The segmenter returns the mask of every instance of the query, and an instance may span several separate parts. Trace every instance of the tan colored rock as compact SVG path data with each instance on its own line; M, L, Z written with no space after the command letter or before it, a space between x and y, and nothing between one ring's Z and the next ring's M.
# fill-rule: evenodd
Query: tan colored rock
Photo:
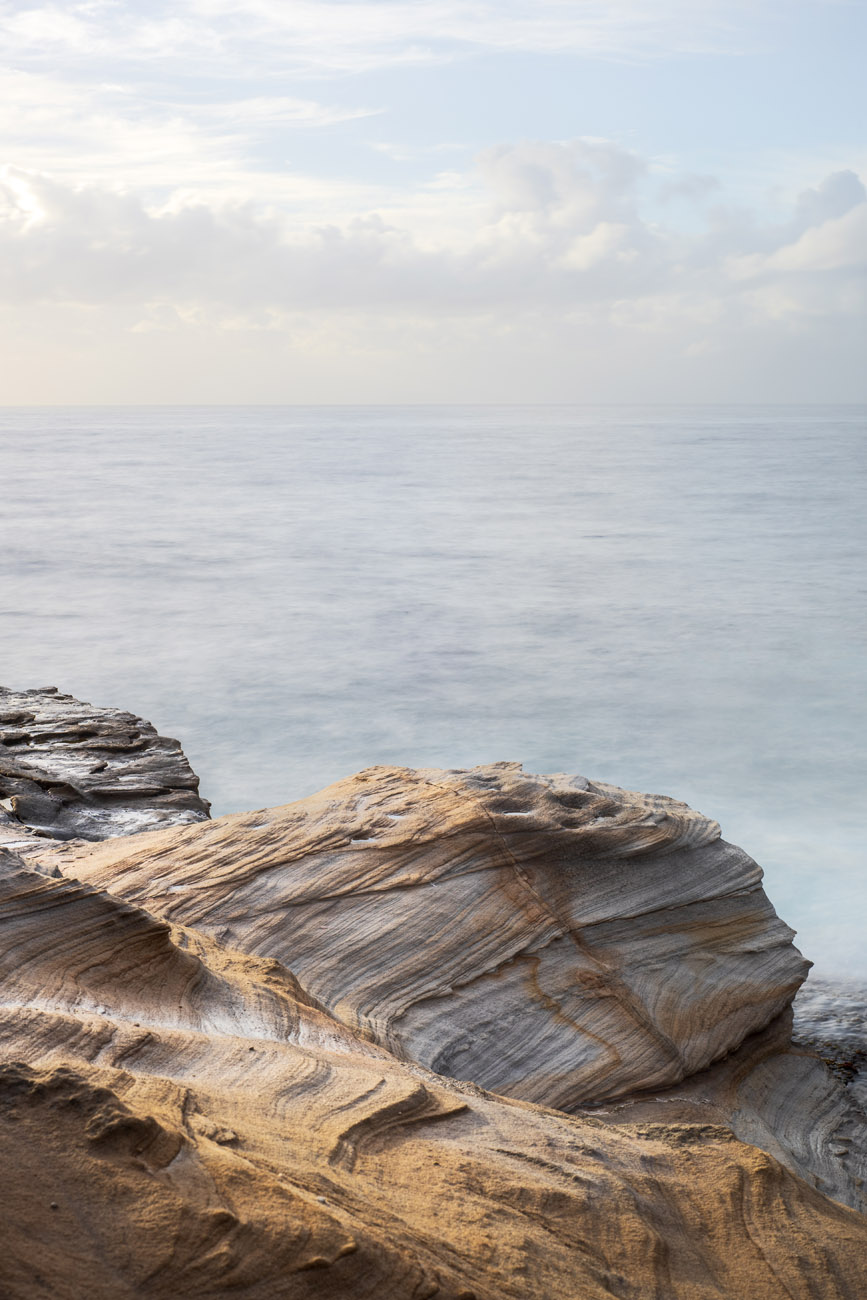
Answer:
M586 1109L582 1112L615 1125L656 1122L725 1125L736 1137L766 1151L821 1192L863 1213L867 1211L867 1119L856 1095L839 1083L818 1055L801 1044L792 1044L792 1012L789 1008L766 1029L746 1039L736 1051L722 1061L668 1089L643 1092Z
M210 821L180 748L131 715L96 710L48 690L12 728L0 780L18 782L0 818L0 1151L6 1192L0 1234L0 1295L5 1300L218 1300L646 1300L860 1300L867 1292L867 1218L849 1208L865 1206L867 1127L858 1099L864 997L835 1012L830 989L807 986L798 1015L838 1077L805 1045L791 1043L791 1000L807 969L761 889L759 868L706 818L675 801L569 777L529 777L516 763L445 772L374 768L294 805ZM91 739L109 756L91 773Z
M248 953L276 958L293 971L308 992L349 1028L401 1057L503 1094L566 1110L643 1089L669 1087L732 1051L786 1009L808 969L760 886L761 870L744 852L720 840L718 825L673 799L641 795L573 777L526 775L518 764L505 763L463 772L373 768L299 803L122 841L57 850L52 859L62 870Z
M0 1030L0 1154L4 1176L0 1294L9 1300L213 1300L230 1295L246 1300L640 1300L860 1300L867 1282L867 1219L837 1204L719 1124L641 1121L616 1126L494 1096L390 1057L314 1007L280 966L234 953L72 881L49 880L7 862L0 906Z

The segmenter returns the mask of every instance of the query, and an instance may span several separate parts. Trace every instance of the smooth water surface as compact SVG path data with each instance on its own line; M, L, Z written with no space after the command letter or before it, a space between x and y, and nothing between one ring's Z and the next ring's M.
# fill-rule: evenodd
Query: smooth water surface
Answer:
M576 771L625 786L675 794L712 815L765 866L769 894L824 972L867 975L862 795L865 783L864 523L865 410L852 407L251 408L12 408L0 412L0 683L17 687L53 684L84 699L134 710L181 739L216 813L286 802L372 763L460 766L506 758L538 771Z

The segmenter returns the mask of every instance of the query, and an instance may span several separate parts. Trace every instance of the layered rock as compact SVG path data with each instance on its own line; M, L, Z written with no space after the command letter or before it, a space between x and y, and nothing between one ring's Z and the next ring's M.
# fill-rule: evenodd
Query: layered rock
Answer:
M603 1300L784 1300L859 1300L867 1291L867 1218L847 1206L864 1206L867 1132L856 1097L807 1045L791 1042L791 1001L807 969L761 889L759 867L686 805L572 777L532 777L512 763L460 772L374 768L297 804L195 824L207 808L171 804L195 792L181 751L153 736L151 763L166 774L161 794L142 795L143 769L126 783L136 835L120 838L125 795L100 812L99 792L71 770L88 738L60 734L58 767L44 732L38 770L65 782L54 818L27 832L19 815L0 862L0 1148L7 1185L0 1290L9 1300L240 1297L244 1300ZM808 984L799 1019L823 1020ZM147 815L189 821L148 832Z
M0 848L27 851L35 838L99 840L167 826L194 823L208 818L209 804L198 796L198 781L176 740L159 736L151 724L133 714L110 708L95 708L51 687L18 692L0 687Z
M736 1140L724 1125L639 1121L617 1126L500 1098L395 1059L312 1006L282 968L225 949L79 884L8 867L0 915L4 953L19 952L0 972L4 1014L0 1031L0 1142L5 1190L0 1292L12 1300L122 1300L136 1296L204 1300L232 1294L246 1300L575 1300L736 1297L740 1300L856 1300L864 1293L867 1220L821 1195L767 1154Z
M675 800L640 795L577 778L529 776L515 763L461 772L373 768L299 803L194 827L55 854L63 870L249 953L276 958L291 968L311 994L349 1027L401 1057L507 1095L567 1110L641 1089L667 1087L725 1055L782 1013L808 969L760 887L761 870L744 852L720 840L719 826Z
M640 1093L593 1108L589 1113L609 1123L680 1123L725 1125L736 1137L769 1153L824 1194L863 1212L867 1212L867 1117L855 1094L839 1082L811 1048L791 1042L792 1017L789 1009L758 1034L750 1036L731 1056L671 1088Z

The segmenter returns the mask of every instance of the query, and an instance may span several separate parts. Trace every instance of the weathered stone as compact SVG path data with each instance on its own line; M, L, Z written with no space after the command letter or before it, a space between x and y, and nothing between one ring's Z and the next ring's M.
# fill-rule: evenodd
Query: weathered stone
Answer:
M81 884L11 868L0 880L0 1031L0 1148L5 1184L0 1291L9 1300L113 1300L239 1297L243 1300L574 1300L640 1300L646 1295L678 1300L860 1300L867 1280L867 1219L824 1196L770 1155L736 1139L724 1124L635 1116L617 1126L491 1095L392 1057L315 1007L280 964L245 956Z
M794 1032L796 1041L815 1051L825 1062L831 1072L844 1083L856 1103L867 1112L867 988L855 981L839 979L834 981L812 976L799 992L794 1004Z
M745 853L719 839L719 826L675 800L641 795L577 778L529 776L515 763L462 772L373 768L299 803L177 830L57 854L61 869L252 954L272 956L291 968L311 994L349 1027L402 1057L504 1094L566 1110L640 1089L666 1087L718 1060L781 1013L806 975L807 966L761 889L759 868Z
M158 736L152 725L135 715L117 709L96 707L59 693L54 687L18 692L0 687L0 847L31 850L34 838L98 840L207 819L209 806L198 794L198 781L176 740Z
M863 1215L867 1130L857 1097L865 1002L811 980L796 1002L799 1042L791 1043L791 1002L807 968L763 892L757 864L720 838L718 826L682 804L572 777L532 777L508 762L466 772L373 768L297 804L210 821L180 747L131 715L91 708L50 691L1 695L5 824L0 827L0 1145L5 1187L0 1293L11 1300L173 1300L180 1295L213 1300L531 1300L860 1300L867 1292L867 1219ZM98 771L88 767L91 740L101 743Z

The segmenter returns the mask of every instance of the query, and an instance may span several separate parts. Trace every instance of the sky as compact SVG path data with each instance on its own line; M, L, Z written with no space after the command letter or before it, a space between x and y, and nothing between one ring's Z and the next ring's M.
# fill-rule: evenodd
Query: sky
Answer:
M867 43L867 4L853 0L516 0L172 0L102 0L32 6L0 0L0 403L854 402L866 400L867 116L863 56Z

